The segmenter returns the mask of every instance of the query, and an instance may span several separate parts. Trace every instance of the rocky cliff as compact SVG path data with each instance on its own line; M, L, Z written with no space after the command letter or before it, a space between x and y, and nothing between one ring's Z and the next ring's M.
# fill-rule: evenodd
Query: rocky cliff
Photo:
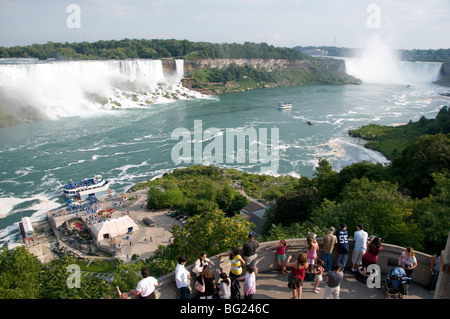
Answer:
M282 86L313 84L359 84L360 81L346 74L345 65L343 60L327 58L314 58L306 60L266 59L210 59L188 60L184 60L184 75L183 86L208 94L216 94L228 92L242 91L256 88ZM239 78L229 79L221 81L210 81L204 79L208 76L199 77L199 71L204 73L208 70L214 70L216 75L218 70L225 70L232 66L255 70L258 72L264 73L266 80L257 79L246 75Z
M222 69L233 63L239 66L250 66L256 69L264 69L268 71L272 71L276 69L299 70L308 70L315 71L323 68L330 71L339 76L345 76L345 64L343 60L333 59L298 60L274 59L202 59L198 60L184 60L184 67L185 77L191 77L195 70L210 68L215 68Z

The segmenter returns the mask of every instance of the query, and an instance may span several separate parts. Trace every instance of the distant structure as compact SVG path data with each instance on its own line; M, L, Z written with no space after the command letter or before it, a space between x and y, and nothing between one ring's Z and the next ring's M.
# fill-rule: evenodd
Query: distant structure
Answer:
M100 222L87 226L92 235L95 241L100 241L106 239L112 239L116 237L120 236L139 230L138 225L128 216L123 216L102 222Z
M265 220L264 215L266 210L266 206L256 201L250 201L247 205L240 210L240 215L249 221L255 224L255 229L253 230L257 233L261 233L263 225Z
M19 223L23 240L26 245L27 245L31 244L35 242L35 234L29 217L23 217Z
M320 49L316 48L318 49L312 49L301 51L304 53L313 56L326 56L328 55L328 51Z

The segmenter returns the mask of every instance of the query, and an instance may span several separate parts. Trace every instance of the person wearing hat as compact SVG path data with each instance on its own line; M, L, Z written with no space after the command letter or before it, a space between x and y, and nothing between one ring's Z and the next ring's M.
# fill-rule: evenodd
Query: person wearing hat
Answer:
M324 262L324 271L328 272L332 270L332 254L334 247L337 242L337 238L334 234L335 228L331 226L328 230L328 234L322 238L321 245L320 244L322 251L322 259Z
M244 244L242 249L243 259L244 260L246 265L251 265L255 267L256 258L257 256L256 252L259 246L259 242L257 241L254 233L250 232L248 236L248 241Z
M340 271L343 272L348 259L349 251L348 233L347 229L347 225L345 223L341 223L339 227L340 228L337 232L338 246L339 252L337 262L338 263L342 265L342 267Z

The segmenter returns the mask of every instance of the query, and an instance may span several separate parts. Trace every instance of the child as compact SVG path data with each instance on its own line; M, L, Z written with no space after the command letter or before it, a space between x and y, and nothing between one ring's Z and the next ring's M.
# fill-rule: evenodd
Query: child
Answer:
M127 295L129 294L125 292L123 293L121 292L118 286L116 286L117 291L120 299L130 299L129 295Z
M323 279L322 274L323 276L324 268L324 262L322 259L318 259L314 268L315 278L315 285L313 289L313 292L317 294L319 293L320 288L318 288L318 286Z
M281 239L277 245L270 247L266 248L269 249L277 249L277 260L278 264L280 267L283 275L286 275L286 259L285 250L287 246L286 241L283 239Z
M309 267L309 272L312 272L312 269L315 263L315 259L317 259L317 251L319 248L318 244L315 238L316 237L308 237L307 240L307 260Z
M219 282L219 286L220 288L219 293L220 299L230 299L231 295L231 280L230 280L225 272L222 272L218 269L216 269L216 272L219 273L220 278Z
M247 265L246 268L246 272L245 276L238 279L239 280L244 281L244 299L253 299L253 295L255 294L256 290L256 277L254 271L254 267L251 265Z

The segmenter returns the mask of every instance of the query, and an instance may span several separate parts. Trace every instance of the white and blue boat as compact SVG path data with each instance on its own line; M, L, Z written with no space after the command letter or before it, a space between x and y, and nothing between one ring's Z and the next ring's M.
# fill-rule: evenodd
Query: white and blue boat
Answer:
M83 180L79 182L71 182L63 186L63 193L66 198L78 198L83 201L87 200L93 197L98 198L106 195L110 192L109 187L111 182L107 180L100 175L96 175L94 178L88 179Z
M281 109L288 109L292 108L292 103L285 103L281 102L278 104L278 108Z

